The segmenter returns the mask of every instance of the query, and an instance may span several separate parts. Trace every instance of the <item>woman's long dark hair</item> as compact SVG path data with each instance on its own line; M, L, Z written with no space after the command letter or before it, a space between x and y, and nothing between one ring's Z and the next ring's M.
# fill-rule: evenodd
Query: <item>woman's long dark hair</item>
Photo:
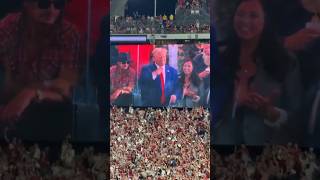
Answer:
M194 65L193 61L190 59L188 59L184 61L182 65L182 70L184 65L184 64L188 62L191 62L193 67L193 70L191 74L190 79L191 83L196 86L200 86L200 83L201 81L194 69L195 66ZM185 82L185 78L186 78L184 71L183 73L183 69L181 75L180 79L182 86Z
M264 2L262 0L258 0L262 7L265 14L265 18L264 28L260 37L258 45L254 53L254 58L261 58L263 66L265 70L270 76L270 77L279 82L283 82L285 77L289 70L294 64L287 51L282 44L276 34L272 31L268 17L268 12L265 8ZM230 71L232 77L236 79L236 73L240 68L240 64L239 60L240 54L240 46L241 40L237 36L233 27L232 29L231 36L227 43L227 47L225 52L223 53L222 57L226 64L225 64ZM238 8L240 4L246 1L251 1L249 0L240 0L236 8ZM233 16L235 16L235 12Z

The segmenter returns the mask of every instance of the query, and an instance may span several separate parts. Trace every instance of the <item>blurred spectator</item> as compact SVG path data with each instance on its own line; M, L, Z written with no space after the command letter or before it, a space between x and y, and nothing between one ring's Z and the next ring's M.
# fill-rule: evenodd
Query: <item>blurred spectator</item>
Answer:
M162 20L165 21L167 21L167 16L165 15L164 14Z
M231 149L228 147L223 147L224 150L217 151L218 147L213 152L213 168L215 172L215 176L217 180L245 179L248 180L264 179L269 180L282 180L284 179L293 180L297 179L302 180L314 180L319 179L320 168L319 165L319 159L315 157L315 153L312 148L307 149L303 149L295 145L289 143L286 145L268 145L261 147L246 147L244 144L239 147L234 147L234 152L230 153L226 153L226 149Z
M272 19L278 32L283 38L284 46L292 53L296 56L299 61L303 88L303 102L301 107L302 119L296 127L296 132L303 130L304 136L301 142L309 146L315 146L320 147L319 139L320 137L320 111L319 107L320 93L320 75L319 71L320 65L320 54L318 50L320 47L320 23L318 14L319 12L319 2L310 0L282 0L280 1L272 0L268 2L270 10L272 10Z
M105 158L106 154L97 153L93 147L86 147L78 148L79 153L76 153L75 149L73 149L71 143L67 141L64 142L61 147L61 153L56 157L61 157L62 159L55 158L55 145L50 145L44 148L37 144L31 145L23 144L21 140L14 139L0 146L1 157L0 166L0 179L15 179L20 180L31 179L29 180L38 179L54 180L58 179L62 180L71 179L87 180L91 179L104 180L106 179L106 167ZM82 144L77 146L83 146Z
M204 82L204 88L206 89L210 88L210 45L206 44L207 45L200 45L201 53L195 56L193 60L195 65L195 72L198 73L199 78L203 80Z
M169 18L170 21L173 21L174 19L174 15L171 14Z

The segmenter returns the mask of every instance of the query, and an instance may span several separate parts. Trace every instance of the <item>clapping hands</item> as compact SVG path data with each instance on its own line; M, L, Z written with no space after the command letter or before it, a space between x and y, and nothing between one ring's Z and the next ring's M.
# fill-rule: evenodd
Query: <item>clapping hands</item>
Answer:
M279 113L274 107L273 102L273 98L271 97L266 97L256 92L248 92L246 96L247 97L242 98L242 105L243 105L255 111L261 115L268 119L275 119L279 117Z

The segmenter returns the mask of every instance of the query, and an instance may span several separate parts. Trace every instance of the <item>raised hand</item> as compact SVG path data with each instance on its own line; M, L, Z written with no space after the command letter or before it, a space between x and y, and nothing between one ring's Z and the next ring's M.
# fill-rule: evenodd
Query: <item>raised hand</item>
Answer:
M284 45L286 48L293 51L302 50L309 44L320 37L320 31L316 30L317 29L304 28L285 38Z

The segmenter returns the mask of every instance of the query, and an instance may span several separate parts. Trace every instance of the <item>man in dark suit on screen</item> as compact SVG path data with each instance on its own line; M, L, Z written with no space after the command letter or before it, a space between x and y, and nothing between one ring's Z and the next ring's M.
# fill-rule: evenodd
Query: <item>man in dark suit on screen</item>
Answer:
M140 83L141 93L142 102L143 106L150 106L159 107L163 106L174 105L179 97L180 99L180 94L178 86L178 77L177 72L172 66L166 65L167 59L167 50L164 48L156 48L152 51L153 63L148 65L147 65L142 68L139 83Z

